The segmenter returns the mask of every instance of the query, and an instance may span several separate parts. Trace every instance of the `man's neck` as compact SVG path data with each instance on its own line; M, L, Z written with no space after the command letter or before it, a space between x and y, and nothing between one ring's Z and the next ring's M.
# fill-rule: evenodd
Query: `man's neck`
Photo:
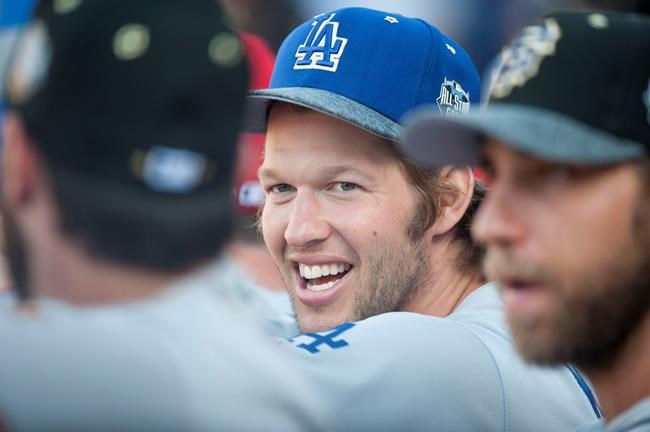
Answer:
M650 352L650 313L647 313L641 324L629 338L612 366L604 369L583 369L585 373L590 379L595 387L605 418L610 421L633 406L640 401L650 395Z
M275 291L284 292L286 288L279 272L266 246L262 245L244 243L243 241L234 241L226 248L227 252L242 269L246 275L250 277L253 282L265 288Z
M30 284L34 289L35 295L55 298L78 306L94 306L133 302L153 296L178 278L178 274L148 271L122 265L89 256L75 246L66 242L56 246L56 253L42 254L31 261L33 265L30 269Z
M464 299L485 283L478 271L461 271L454 259L458 256L451 247L429 257L430 261L430 278L426 286L421 287L417 293L403 310L405 311L440 317L448 316L461 304Z

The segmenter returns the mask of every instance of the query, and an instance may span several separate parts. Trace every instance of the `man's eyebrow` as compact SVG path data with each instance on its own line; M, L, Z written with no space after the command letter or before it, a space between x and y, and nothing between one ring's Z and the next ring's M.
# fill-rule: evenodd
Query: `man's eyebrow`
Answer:
M279 178L280 176L278 172L272 168L261 166L258 171L258 174L257 172L259 178Z
M328 166L324 167L316 166L312 169L317 175L325 177L334 177L343 174L353 174L358 175L370 181L374 181L376 177L372 174L364 171L353 165L338 165L334 166ZM279 171L273 168L261 166L258 172L259 178L278 179L284 177Z
M477 165L479 168L484 169L493 168L493 163L491 155L488 154L485 150L481 150L481 151Z
M365 178L369 180L373 180L375 178L372 174L360 169L356 166L350 165L338 165L336 166L322 167L317 167L316 171L323 176L327 176L332 177L343 174L355 174Z

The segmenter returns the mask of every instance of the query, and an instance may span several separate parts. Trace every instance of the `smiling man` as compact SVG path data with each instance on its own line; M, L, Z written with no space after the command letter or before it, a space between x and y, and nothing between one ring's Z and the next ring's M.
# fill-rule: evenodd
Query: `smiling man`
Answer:
M548 366L572 361L589 375L597 390L607 421L580 430L597 431L650 431L650 286L647 279L650 259L650 61L650 19L631 14L557 13L526 29L504 52L493 75L487 110L463 118L445 119L431 113L414 121L406 136L407 153L433 164L476 161L480 155L493 180L491 191L476 217L474 237L489 247L484 267L489 275L499 281L509 322L519 351L527 361ZM435 142L428 138L434 134L449 138Z
M470 201L473 180L468 170L445 170L439 178L430 173L426 184L424 174L396 156L392 143L359 127L309 109L281 103L272 108L265 160L259 175L268 194L262 220L265 238L284 276L302 331L326 330L346 321L363 319L385 312L404 310L445 317L469 294L482 284L477 263L480 252L454 232L454 227L461 219ZM442 205L442 192L448 193L449 205L437 209L444 218L421 206L436 205L425 201L428 189L438 194ZM425 240L437 236L435 243Z
M384 312L406 310L446 317L464 298L483 284L479 269L481 251L469 241L469 214L464 218L467 208L480 199L481 189L474 193L474 179L470 169L448 169L439 172L423 171L398 156L393 145L402 128L399 122L405 113L421 104L437 104L443 112L464 113L469 105L478 101L480 85L474 66L462 48L423 21L366 9L354 8L318 16L297 29L285 41L274 70L270 89L252 93L257 115L251 123L268 127L265 159L259 175L267 196L261 222L264 238L285 280L302 331L326 330L346 321L363 319ZM383 54L372 52L382 31ZM422 44L415 52L407 50L408 44ZM385 74L369 74L385 67Z
M253 92L250 129L262 131L268 122L266 153L259 175L267 195L261 222L264 237L291 295L302 333L281 345L299 361L299 367L317 384L319 397L335 411L335 430L356 431L458 431L563 431L596 419L598 412L588 387L574 370L564 366L552 369L530 368L516 356L503 320L501 301L494 286L485 283L480 273L481 249L472 244L469 233L471 218L482 194L469 168L422 169L397 154L395 143L402 129L401 117L416 106L430 104L446 115L464 115L478 101L479 81L469 56L457 44L423 21L379 11L352 7L317 16L291 32L279 52L269 90Z

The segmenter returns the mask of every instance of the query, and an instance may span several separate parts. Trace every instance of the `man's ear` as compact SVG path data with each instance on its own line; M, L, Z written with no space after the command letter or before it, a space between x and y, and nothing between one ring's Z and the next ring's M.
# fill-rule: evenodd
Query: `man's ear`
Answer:
M440 179L446 190L440 200L441 207L437 218L432 227L432 236L442 235L451 231L458 223L466 212L471 201L474 190L475 179L471 167L459 167L445 166L440 171Z
M3 132L4 136L3 145L2 172L2 192L5 206L15 211L19 209L29 202L33 195L36 184L37 176L38 157L32 142L27 133L20 117L15 112L9 112L5 115Z

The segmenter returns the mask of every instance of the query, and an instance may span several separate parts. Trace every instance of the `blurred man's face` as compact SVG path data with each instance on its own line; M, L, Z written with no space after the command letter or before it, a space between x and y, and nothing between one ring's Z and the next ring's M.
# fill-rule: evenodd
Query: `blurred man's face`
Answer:
M626 164L603 168L583 168L541 161L511 150L497 141L490 141L485 148L487 172L493 176L491 189L476 218L473 233L476 239L487 246L488 252L484 264L488 277L499 281L507 314L517 346L527 360L541 364L571 362L586 368L603 367L612 361L616 352L647 312L650 302L650 284L647 277L650 260L650 210L637 164Z
M0 259L0 293L6 290L12 290L20 299L25 300L29 298L31 294L28 285L28 274L24 239L12 215L4 211L0 222L2 230L2 252L3 256ZM9 275L6 274L8 269Z
M344 322L361 319L385 312L399 310L424 283L429 274L424 240L413 242L407 238L408 227L415 214L416 202L399 162L386 142L350 124L310 110L300 111L285 105L273 107L269 123L265 157L260 173L260 178L267 197L262 216L262 227L265 241L282 274L303 332L325 330Z

